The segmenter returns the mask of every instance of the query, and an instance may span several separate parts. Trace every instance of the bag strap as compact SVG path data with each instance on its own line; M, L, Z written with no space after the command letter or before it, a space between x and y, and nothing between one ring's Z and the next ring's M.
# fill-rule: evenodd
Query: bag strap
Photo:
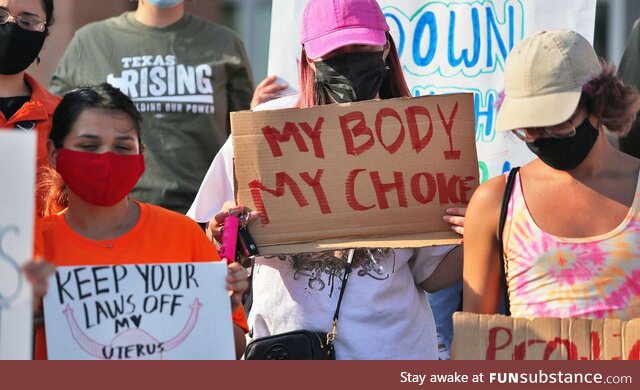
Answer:
M336 309L333 318L332 332L327 333L327 345L330 345L334 340L337 333L337 325L339 317L340 308L349 277L351 273L352 268L351 267L355 249L349 249L347 256L347 263L345 267L345 273L344 278L340 292Z
M510 201L517 174L520 168L518 167L513 167L509 173L503 196L500 216L498 230L498 240L499 246L500 264L502 287L503 297L506 310L506 315L510 316L510 303L507 284L506 273L506 267L504 255L504 250L503 233L506 221L509 203Z

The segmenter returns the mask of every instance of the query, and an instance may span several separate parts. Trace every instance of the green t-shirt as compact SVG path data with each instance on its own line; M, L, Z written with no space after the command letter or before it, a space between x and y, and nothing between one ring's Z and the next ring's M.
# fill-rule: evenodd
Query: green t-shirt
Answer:
M118 87L132 99L143 116L142 141L145 145L146 172L132 193L133 198L185 213L191 204L213 158L228 137L228 112L248 109L253 91L251 72L243 44L236 34L224 27L188 14L176 23L164 28L156 28L143 25L136 20L132 11L119 16L88 25L78 30L65 52L51 81L50 89L52 93L60 95L82 84L97 84L106 81Z

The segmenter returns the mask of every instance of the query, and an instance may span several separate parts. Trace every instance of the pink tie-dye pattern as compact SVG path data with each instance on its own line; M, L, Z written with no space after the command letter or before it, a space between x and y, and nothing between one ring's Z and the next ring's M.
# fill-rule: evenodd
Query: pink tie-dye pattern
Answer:
M505 232L506 252L510 299L512 315L518 317L577 317L630 319L640 315L640 216L637 208L640 198L640 190L636 195L626 226L621 226L610 233L589 239L576 240L559 238L542 231L535 223L526 207L518 175L509 208Z

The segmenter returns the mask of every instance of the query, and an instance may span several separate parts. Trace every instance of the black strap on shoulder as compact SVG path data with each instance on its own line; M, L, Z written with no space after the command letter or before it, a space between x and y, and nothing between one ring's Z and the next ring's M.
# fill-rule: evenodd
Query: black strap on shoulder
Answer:
M500 260L501 279L502 283L503 297L506 310L506 315L510 315L510 303L507 284L506 273L506 267L504 255L504 250L503 233L507 216L508 208L517 174L520 168L518 167L513 167L509 173L503 196L500 216L498 230L498 237Z

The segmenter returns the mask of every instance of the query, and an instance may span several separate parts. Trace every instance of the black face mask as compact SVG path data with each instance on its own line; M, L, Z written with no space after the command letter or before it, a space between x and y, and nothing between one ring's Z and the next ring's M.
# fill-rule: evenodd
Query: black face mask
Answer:
M0 26L0 74L5 75L15 75L27 69L32 62L36 59L44 43L46 33L24 30L15 23L8 22Z
M599 133L598 129L593 127L587 117L576 129L576 133L573 137L559 139L555 138L545 138L526 143L527 147L545 163L555 169L565 171L573 169L580 165L587 156L593 147L598 137Z
M334 100L339 103L352 102L373 99L378 93L387 74L386 66L382 56L382 52L350 52L322 61L313 62L316 67L315 78L317 87L325 92Z

